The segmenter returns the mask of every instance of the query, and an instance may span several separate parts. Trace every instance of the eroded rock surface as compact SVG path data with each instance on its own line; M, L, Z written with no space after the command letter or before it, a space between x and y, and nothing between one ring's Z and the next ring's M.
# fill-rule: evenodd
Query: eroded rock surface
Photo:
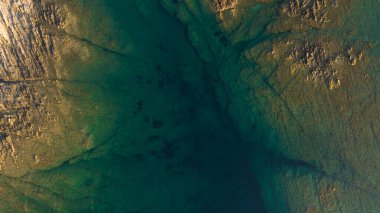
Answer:
M86 152L94 147L94 135L88 131L89 126L81 121L92 114L95 118L96 111L101 111L100 106L93 112L83 112L83 109L70 100L73 96L69 91L74 85L80 83L72 74L79 74L72 69L66 73L67 65L63 62L67 57L65 51L70 49L70 44L77 42L101 49L100 46L70 34L70 30L77 25L67 18L75 16L69 12L75 2L67 3L56 1L9 1L3 0L0 5L1 13L1 37L0 41L1 47L0 57L1 63L0 85L1 89L1 116L0 120L1 142L1 152L0 173L14 177L21 176L40 169L53 168L76 156ZM98 135L100 141L112 134L109 128L102 133ZM92 84L91 79L84 84ZM108 121L112 123L113 119L109 117ZM100 117L105 115L99 112ZM80 106L85 107L85 103Z
M1 10L1 75L1 141L1 171L6 174L13 175L25 174L32 167L37 167L49 161L39 148L53 142L48 132L60 127L55 125L60 110L54 106L59 106L61 101L55 83L49 79L49 62L53 59L55 52L55 40L52 34L42 25L46 23L57 28L61 25L62 19L54 5L35 1L2 1L0 6Z
M311 0L307 1L299 0L293 0L289 1L285 1L282 7L281 11L286 15L290 17L301 17L302 20L310 22L318 22L322 24L326 22L327 22L326 12L325 14L324 10L327 6L327 4L325 0Z

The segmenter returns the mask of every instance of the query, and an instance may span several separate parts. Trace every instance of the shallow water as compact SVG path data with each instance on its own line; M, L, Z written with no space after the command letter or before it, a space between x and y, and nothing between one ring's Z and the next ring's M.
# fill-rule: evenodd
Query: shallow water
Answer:
M47 68L46 78L0 83L0 88L6 84L25 84L28 89L35 82L43 82L37 88L43 92L58 91L47 98L50 108L37 108L39 113L50 110L54 117L52 126L35 135L36 141L26 138L14 148L5 146L9 138L1 132L0 157L0 211L5 212L88 212L175 213L316 212L377 212L380 207L379 129L380 125L377 94L379 53L378 42L379 30L375 27L379 19L379 1L335 1L331 0L299 1L287 0L249 1L93 0L51 1L63 21L51 27L42 16L35 23L54 36L54 54L37 54ZM17 2L14 13L25 17L24 9L35 3L3 0L5 5ZM44 123L30 116L33 123L42 128ZM12 151L10 158L3 157L3 150ZM32 39L35 31L29 31L25 39ZM10 48L10 52L24 52L22 48ZM25 10L35 16L38 10ZM4 158L11 163L3 168ZM37 106L32 97L29 102Z
M37 180L40 184L58 191L65 189L64 195L69 199L75 199L74 203L65 206L60 210L101 212L265 212L260 195L260 189L245 152L241 146L242 140L235 130L229 117L219 106L212 85L218 80L214 75L213 66L202 61L188 39L187 30L174 16L167 13L158 2L120 1L114 0L95 3L83 2L83 9L90 8L96 17L99 9L99 14L109 16L105 20L98 18L105 29L101 35L111 40L112 51L90 46L90 58L85 61L69 54L65 56L63 65L68 65L67 77L71 81L62 83L62 87L70 101L74 103L77 109L83 109L84 115L78 113L78 121L84 125L93 139L94 147L82 156L51 170L36 173L29 178L35 181L42 176L49 177L49 181ZM103 43L103 37L99 37L96 23L90 20L81 36L97 43ZM63 174L65 181L57 185L61 180ZM97 111L85 114L93 108ZM108 22L112 27L105 27Z

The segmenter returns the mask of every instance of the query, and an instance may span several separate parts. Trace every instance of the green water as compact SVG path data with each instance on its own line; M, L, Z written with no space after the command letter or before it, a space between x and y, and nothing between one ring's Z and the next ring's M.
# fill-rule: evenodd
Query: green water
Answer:
M204 63L189 41L186 28L173 16L168 14L157 1L131 1L111 0L98 3L84 1L77 5L79 13L83 13L83 19L78 22L83 29L78 36L92 42L81 43L92 53L90 59L84 63L76 53L66 56L64 63L69 81L61 82L61 89L69 101L75 105L77 125L86 130L93 140L91 149L80 156L70 160L57 168L28 175L25 179L51 191L47 199L40 199L36 208L42 212L52 210L68 212L143 212L160 213L179 212L204 213L214 212L223 213L264 212L258 184L246 152L241 146L243 142L236 132L228 115L219 107L213 86L216 82L214 65Z
M61 51L62 56L52 75L57 82L58 87L68 104L75 126L66 126L68 138L79 130L85 137L82 147L66 147L68 151L78 149L80 154L53 168L31 172L19 178L3 177L0 182L10 188L12 200L0 203L0 210L11 213L13 209L22 209L27 212L107 212L146 213L219 213L286 212L375 212L378 205L377 145L369 142L376 137L376 121L364 116L367 108L377 112L376 98L364 99L377 94L368 90L377 85L378 37L379 31L376 27L379 7L378 1L355 2L345 11L334 14L343 24L337 29L333 27L297 28L296 18L279 14L281 4L288 1L259 1L239 8L236 16L227 13L225 21L231 25L223 25L205 1L133 0L80 0L63 2L56 0L57 6L67 7L71 11L66 42ZM325 84L302 79L306 72L294 76L282 67L285 56L269 58L275 54L272 45L279 41L304 45L305 41L312 43L319 40L341 48L338 62L330 63L343 75L341 89L329 90ZM347 50L353 46L364 51L365 59L356 66L350 66ZM317 60L304 66L316 63L319 67L330 62L324 51L315 52ZM370 137L364 130L366 125L374 129ZM281 18L289 22L273 27ZM303 54L309 61L307 49L302 47ZM359 115L358 119L351 123L352 115Z

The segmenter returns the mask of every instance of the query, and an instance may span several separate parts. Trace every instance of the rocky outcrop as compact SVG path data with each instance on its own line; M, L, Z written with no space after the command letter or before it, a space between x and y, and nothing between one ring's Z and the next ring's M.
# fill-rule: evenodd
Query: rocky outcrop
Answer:
M306 1L300 0L293 0L289 1L285 1L283 5L282 4L281 12L290 17L301 17L302 20L312 22L318 22L322 24L328 21L325 13L324 10L327 6L327 2L324 0L310 0Z
M94 110L85 110L94 105L87 99L77 100L83 89L80 84L95 92L99 87L92 88L99 83L99 79L80 79L78 76L86 72L93 61L88 58L92 54L108 53L112 56L124 57L123 54L83 37L87 36L78 32L77 12L73 8L79 9L78 2L44 1L9 1L3 0L0 5L1 12L0 21L1 36L0 41L1 46L0 57L0 99L1 114L0 119L1 148L0 159L0 173L15 177L24 175L37 170L56 167L71 159L86 153L105 141L113 134L116 115L106 110L104 106L97 105ZM88 123L84 120L88 118L102 118L107 117L107 122L102 123L104 130L97 132L97 138L88 130L95 127L97 122ZM91 18L97 12L89 11L86 18ZM104 56L103 59L111 61L108 57ZM80 32L89 32L85 30Z
M37 152L38 143L48 144L53 142L49 140L48 131L54 129L54 121L57 120L57 112L53 105L58 106L61 100L54 97L58 92L54 85L53 79L49 79L49 67L55 53L55 40L52 33L43 26L49 25L59 28L62 22L62 18L53 4L45 3L38 1L2 1L0 6L1 10L1 18L0 22L1 34L0 42L1 48L0 56L1 112L0 125L1 136L1 158L0 167L3 173L15 175L19 175L24 173L31 168L38 164L44 164L45 160L41 153ZM20 154L25 152L30 153L28 157L22 154Z
M214 7L215 7L218 12L222 12L229 9L233 9L233 8L237 3L237 1L235 0L212 0L212 3Z

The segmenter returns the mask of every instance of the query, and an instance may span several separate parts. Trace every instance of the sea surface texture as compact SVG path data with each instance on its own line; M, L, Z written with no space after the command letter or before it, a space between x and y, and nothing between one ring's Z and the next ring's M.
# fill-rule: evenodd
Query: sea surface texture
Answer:
M356 213L380 213L380 99L377 88L380 83L380 0L0 0L0 212L42 212L191 213L320 213L329 212Z

